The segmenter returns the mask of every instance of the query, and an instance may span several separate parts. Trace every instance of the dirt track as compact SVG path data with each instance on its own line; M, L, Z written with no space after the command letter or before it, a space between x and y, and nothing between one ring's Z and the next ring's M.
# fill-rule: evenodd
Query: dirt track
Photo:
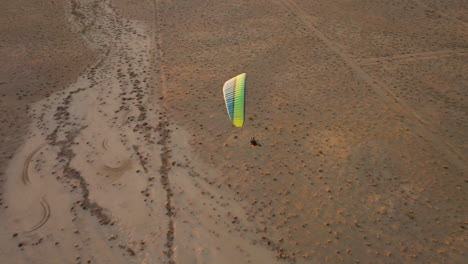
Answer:
M157 0L137 2L129 0L103 1L62 0L46 2L6 1L0 15L0 53L6 62L0 66L1 150L0 263L464 263L467 251L467 128L468 3L456 0L363 1L291 0L261 1ZM231 125L225 111L221 88L224 81L242 72L247 72L246 124L240 129ZM255 136L262 147L250 147L250 137Z

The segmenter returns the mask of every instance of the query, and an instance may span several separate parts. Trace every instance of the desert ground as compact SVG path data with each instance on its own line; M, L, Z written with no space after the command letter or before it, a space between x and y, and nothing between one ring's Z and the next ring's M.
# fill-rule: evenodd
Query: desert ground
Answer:
M468 73L468 2L464 0L162 0L5 0L0 3L0 244L0 264L41 263L53 264L76 263L234 263L467 263L468 213L467 207ZM242 129L233 126L226 112L221 89L225 81L243 72L247 73L246 121ZM254 136L261 145L252 147L249 140Z

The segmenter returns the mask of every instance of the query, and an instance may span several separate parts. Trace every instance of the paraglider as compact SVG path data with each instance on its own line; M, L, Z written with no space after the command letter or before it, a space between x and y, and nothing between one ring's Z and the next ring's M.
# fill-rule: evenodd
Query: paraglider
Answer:
M247 74L243 73L225 82L223 89L224 98L228 114L233 124L237 127L242 127L244 123L245 111L245 99L244 97L245 93L245 89L246 75Z

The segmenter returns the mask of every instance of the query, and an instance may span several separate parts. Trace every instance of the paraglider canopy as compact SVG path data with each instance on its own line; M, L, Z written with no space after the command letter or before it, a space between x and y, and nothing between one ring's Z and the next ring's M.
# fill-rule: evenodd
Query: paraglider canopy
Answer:
M245 89L246 75L247 74L243 73L225 82L223 89L224 98L228 114L233 124L237 127L242 127L244 123L245 109L245 99L244 97L245 93Z

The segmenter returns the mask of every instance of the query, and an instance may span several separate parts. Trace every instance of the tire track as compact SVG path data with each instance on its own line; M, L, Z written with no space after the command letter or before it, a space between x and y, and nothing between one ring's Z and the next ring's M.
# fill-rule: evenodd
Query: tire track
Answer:
M41 220L34 226L29 230L26 232L32 232L40 228L47 222L50 217L50 207L47 201L44 197L42 197L40 202L43 210L43 214Z
M106 152L109 148L108 141L108 138L104 138L106 139L103 139L102 143L102 147Z
M367 83L382 101L391 107L393 111L400 115L408 117L404 121L406 125L414 130L419 136L423 137L430 146L441 153L448 162L450 162L460 169L465 171L467 166L461 159L463 155L438 136L432 133L429 129L424 126L424 121L418 115L405 101L398 97L387 86L382 80L373 77L361 68L361 66L350 55L345 52L335 43L326 36L323 32L319 30L313 18L302 9L293 0L277 1L278 4L282 5L289 10L308 28L313 32L316 37L320 40L331 50L338 55L357 76L359 78Z
M121 125L125 125L127 122L128 121L127 118L131 111L132 110L128 109L122 114L121 121Z
M146 165L147 163L142 155L138 146L136 145L131 146L133 147L134 151L138 158L139 162L145 173L149 172L148 171L148 169Z
M163 67L162 59L164 55L164 53L162 49L162 41L160 29L161 27L161 19L158 11L160 4L161 0L153 0L154 2L155 22L155 34L153 38L154 39L156 39L156 44L155 42L157 52L156 57L159 58L160 62L158 63L160 72L160 79L162 92L162 96L165 97L167 96L167 80L164 65Z
M31 161L34 156L46 143L42 143L33 150L27 157L24 163L22 173L22 181L24 185L28 185L30 182L29 178L29 174L28 169L29 171L29 165Z
M117 172L121 172L124 171L129 168L130 164L131 164L131 160L130 159L126 159L120 166L114 167L110 166L105 164L103 165L106 170L117 173Z
M169 218L168 228L166 234L166 244L167 250L164 252L168 259L168 264L175 264L174 256L173 255L174 251L175 223L174 225L175 209L171 198L174 194L171 188L169 176L170 166L170 149L168 146L168 141L170 137L170 129L167 127L169 123L167 120L165 103L162 101L162 109L160 125L161 140L157 143L162 145L160 174L161 176L160 181L166 193L166 201L165 206L166 210L166 214ZM154 26L152 30L154 45L156 49L156 54L153 55L155 65L158 65L159 73L159 82L161 89L161 95L160 99L167 97L167 80L164 66L162 61L164 54L162 48L162 40L160 28L161 28L161 19L159 10L161 4L161 0L153 0Z

